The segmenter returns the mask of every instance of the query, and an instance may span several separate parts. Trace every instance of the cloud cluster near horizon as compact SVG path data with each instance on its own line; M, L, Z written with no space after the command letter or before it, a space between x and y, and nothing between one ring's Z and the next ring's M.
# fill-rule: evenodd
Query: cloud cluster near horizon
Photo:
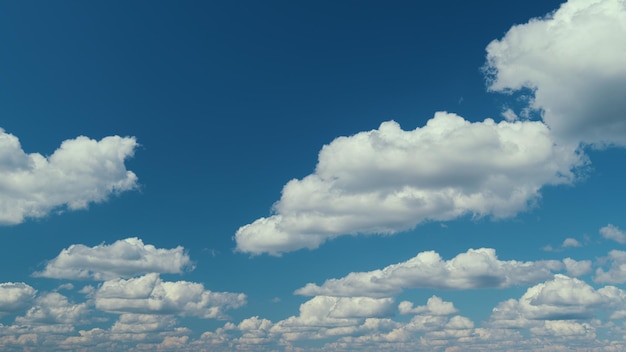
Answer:
M238 324L228 323L214 331L207 331L197 340L179 346L209 346L218 352L239 347L271 350L275 347L295 348L306 341L327 341L321 350L357 350L372 351L389 350L427 350L456 351L455 346L464 346L464 350L528 350L551 351L579 345L581 350L613 351L625 348L621 340L626 329L622 321L626 315L626 291L611 285L595 288L576 276L590 275L592 266L598 268L594 281L603 282L601 267L608 264L615 273L623 274L626 270L620 266L621 256L611 252L607 261L600 257L594 264L589 260L576 261L570 258L529 262L498 260L494 249L482 248L461 253L446 261L433 251L421 252L411 259L368 272L352 272L341 278L327 280L321 285L310 283L294 292L298 295L313 296L299 306L299 314L275 322L256 316L244 319ZM422 306L406 300L395 302L404 289L429 288L447 291L452 290L503 288L512 285L529 286L519 298L507 299L496 304L485 322L476 322L462 315L454 303L434 294ZM613 275L616 279L612 283L626 283L626 278ZM566 269L567 275L558 273ZM543 350L542 345L550 346Z
M510 217L528 209L541 195L540 190L547 185L570 183L576 179L576 170L588 162L581 145L600 147L611 145L626 146L626 91L626 44L621 38L626 37L626 11L624 3L617 0L592 1L574 0L563 5L551 15L512 27L503 38L488 44L486 70L489 91L510 92L528 88L534 93L526 109L540 110L542 121L519 120L516 113L509 109L506 120L498 123L490 119L479 122L471 122L455 114L439 112L422 127L406 131L393 121L383 123L378 129L336 139L321 149L315 172L301 179L293 179L283 187L281 199L272 206L274 213L239 228L235 235L237 251L254 254L267 253L275 255L304 248L312 249L337 236L361 234L391 234L410 229L427 220L444 221L467 215L475 216Z
M109 195L136 188L138 177L131 171L127 170L124 163L126 159L132 156L137 145L135 138L129 137L110 136L98 141L82 136L66 141L51 155L46 157L38 153L27 154L22 148L18 138L0 128L0 224L19 224L26 218L37 218L46 216L53 210L66 208L72 210L87 208L90 203L105 201Z
M171 249L157 248L153 245L144 243L140 238L126 238L109 245L103 244L91 247L77 243L62 251L58 256L48 262L44 271L34 273L32 276L74 280L94 280L98 282L97 286L87 285L76 291L83 297L83 302L77 302L58 291L75 289L74 284L65 282L56 290L40 292L27 283L0 283L0 316L11 314L16 315L13 325L0 325L0 347L35 345L42 342L46 345L57 346L79 344L87 339L121 340L141 338L147 334L173 329L179 333L190 333L186 328L175 328L177 317L190 316L202 319L227 319L226 311L242 307L247 303L247 296L242 293L209 291L200 283L185 281L164 281L159 275L165 273L179 273L190 266L190 259L181 246ZM103 322L102 313L112 314L118 318L108 329L95 328L91 330L80 330L80 336L73 336L77 327Z

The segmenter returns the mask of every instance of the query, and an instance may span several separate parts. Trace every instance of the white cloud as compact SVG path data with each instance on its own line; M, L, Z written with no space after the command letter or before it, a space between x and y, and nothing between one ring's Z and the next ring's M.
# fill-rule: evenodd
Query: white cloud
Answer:
M508 108L502 112L502 116L504 117L506 121L512 122L518 120L519 118L515 112L512 109Z
M613 240L621 244L626 244L626 233L617 227L611 224L606 225L608 226L602 227L599 231L600 233L604 238Z
M290 317L274 324L269 331L274 335L289 341L329 338L391 327L395 325L392 321L385 318L394 315L394 300L390 298L346 297L316 296L301 305L299 315Z
M110 136L98 141L81 136L71 140L66 140L50 157L45 157L38 153L27 154L23 151L18 138L0 129L0 224L19 224L26 218L35 218L45 216L55 209L65 207L71 210L86 208L90 203L105 201L110 194L133 189L137 184L137 177L133 172L126 170L124 162L128 157L132 156L137 143L133 137Z
M554 270L560 270L564 264L558 261L538 261L534 262L502 261L498 259L494 249L483 248L469 250L447 261L442 259L439 254L433 251L422 252L413 258L401 263L390 265L381 270L351 273L343 278L327 280L322 286L310 283L294 292L297 294L310 296L314 295L387 297L409 288L465 289L495 287L501 288L516 285L534 283L551 278Z
M442 315L449 315L459 312L454 306L452 302L447 302L443 301L439 296L433 296L427 300L427 304L424 306L413 307L413 303L406 301L401 302L398 307L400 314L417 314L437 316Z
M577 261L570 258L564 258L563 262L566 268L567 274L574 277L585 275L591 272L592 268L592 262L589 260Z
M184 281L170 282L162 281L158 275L153 273L136 278L105 281L97 290L95 294L95 307L104 311L120 313L155 314L176 314L186 316L195 316L203 318L223 318L225 310L243 306L246 302L245 293L213 292L204 289L203 284Z
M626 252L618 250L613 250L609 252L608 259L611 265L608 271L604 271L602 268L598 268L594 277L594 281L604 283L610 283L619 284L626 283Z
M20 316L15 319L16 323L26 325L39 325L62 324L70 327L77 323L89 313L88 303L73 303L69 301L67 297L56 292L49 292L36 298L35 303L27 312L25 316Z
M543 119L559 139L577 144L581 142L591 144L617 144L626 147L626 90L626 43L623 39L626 35L626 6L622 0L570 0L553 13L544 18L534 19L525 24L513 26L502 39L494 41L487 46L487 69L490 73L489 89L496 91L518 90L525 87L535 91L530 107L543 110Z
M367 297L341 297L317 296L302 304L300 308L300 316L293 319L288 319L282 322L283 325L344 325L347 320L356 318L379 317L390 316L394 310L393 299L385 298L380 299Z
M580 247L582 246L580 242L577 240L573 238L567 238L563 241L562 246L563 248L572 247Z
M6 283L0 283L0 314L17 311L31 305L37 291L32 287L24 283L15 283L10 282Z
M509 217L527 209L529 205L540 197L539 189L544 185L569 183L575 179L574 168L584 163L584 158L572 148L563 148L554 144L547 126L540 122L523 121L495 123L492 119L472 123L455 114L439 112L424 127L405 132L393 121L382 123L379 129L338 138L321 150L315 173L300 180L293 179L284 186L281 199L274 205L275 214L241 227L236 233L237 248L240 252L277 254L302 248L315 248L328 239L347 234L373 233L390 234L409 229L426 220L444 221L468 214L475 216Z
M174 317L166 315L142 314L121 314L117 321L113 325L111 328L111 332L118 333L140 333L169 330L172 329L176 324L176 320Z
M154 272L163 273L180 273L186 268L192 265L189 257L181 246L171 249L161 249L149 244L144 244L142 240L137 238L128 238L123 240L119 240L109 245L102 244L92 247L76 244L62 250L56 258L48 262L44 270L33 274L35 276L52 278L105 280L122 277L131 277L136 275Z
M579 338L583 337L592 338L596 338L595 327L588 323L581 323L569 320L549 320L544 322L542 326L534 327L529 330L536 335L543 335L552 337L556 336L560 337L564 336L574 338Z
M493 326L516 328L536 325L532 320L555 320L590 319L601 310L619 310L623 311L623 307L626 302L626 292L612 286L606 286L597 290L581 280L557 274L554 279L529 288L523 296L518 300L511 299L500 303L493 311L491 318L491 322Z

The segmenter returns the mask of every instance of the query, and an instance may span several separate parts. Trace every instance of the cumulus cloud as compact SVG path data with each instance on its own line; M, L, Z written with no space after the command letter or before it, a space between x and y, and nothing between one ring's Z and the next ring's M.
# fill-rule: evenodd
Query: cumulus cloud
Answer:
M626 302L626 292L613 286L607 286L597 290L581 280L557 274L554 279L529 288L523 296L518 300L511 299L500 303L493 311L491 318L492 326L515 328L533 326L533 320L555 320L590 319L601 310L612 310L623 311L623 307Z
M494 41L487 46L487 70L489 74L489 89L493 91L512 91L528 88L535 92L529 107L542 111L542 117L560 141L600 145L611 144L626 146L626 65L626 43L623 39L626 35L626 3L620 0L569 0L553 13L543 18L537 18L511 28L502 39Z
M607 239L613 240L621 244L626 244L626 233L617 227L611 224L609 224L606 226L601 228L599 231L602 236L603 237Z
M48 157L35 153L28 154L23 150L17 137L0 129L0 224L19 224L26 218L35 218L45 216L55 209L62 208L73 210L86 208L90 203L105 201L110 194L133 189L137 184L137 176L131 171L127 170L124 163L127 158L133 155L137 143L134 137L107 136L98 142L83 136L64 141L54 153Z
M311 283L295 291L296 294L310 296L315 295L388 297L409 288L468 289L494 287L500 288L523 284L531 284L548 279L553 277L553 271L562 269L563 263L554 260L530 262L510 261L501 261L497 257L494 249L483 248L479 249L471 249L449 260L442 259L439 254L433 251L422 252L407 261L387 266L383 269L366 272L353 272L342 278L328 280L321 286Z
M404 301L399 304L398 309L401 314L421 314L438 316L441 315L449 315L458 312L454 306L452 302L447 302L443 301L439 296L433 296L427 300L427 304L424 306L413 307L413 303L408 301Z
M15 283L9 282L7 283L0 283L0 317L3 313L14 312L29 306L32 302L37 291L32 287L24 283Z
M573 238L567 238L563 241L562 246L563 248L572 247L580 247L582 246L580 242L577 240Z
M394 300L390 298L347 297L316 296L301 305L299 315L290 317L274 324L269 332L288 340L319 339L355 333L360 331L376 329L391 322L387 319L382 319L393 315L395 309Z
M73 329L73 324L77 323L82 319L86 317L89 312L89 308L87 302L79 303L73 303L65 296L57 292L50 292L40 296L35 300L35 304L26 312L26 315L15 318L16 323L24 325L42 325L59 324L67 326L68 329Z
M111 328L111 332L116 333L142 333L168 330L172 329L176 324L176 320L173 316L165 315L137 314L122 314Z
M118 279L106 281L97 289L94 296L96 308L104 311L120 313L151 314L176 314L186 316L196 316L202 318L225 318L224 310L241 307L246 303L246 295L241 293L213 292L206 290L202 284L198 283L183 281L170 282L161 280L158 274L152 273L140 277L128 279Z
M147 273L180 273L186 268L191 266L191 261L189 257L181 246L171 249L161 249L149 244L144 244L140 238L128 238L123 240L119 240L110 245L102 244L92 247L88 247L81 244L76 244L62 250L58 256L47 263L44 271L33 273L34 276L51 278L107 280L121 277L126 278Z
M592 262L589 260L577 261L570 258L564 258L563 262L566 268L567 274L574 277L585 275L591 272L592 268Z
M316 172L300 180L294 178L283 187L281 200L274 204L275 214L241 227L236 233L237 248L240 252L277 254L302 248L315 248L328 239L347 234L390 234L409 229L426 220L444 221L468 214L476 216L510 217L525 209L540 197L539 191L544 185L571 183L575 178L574 169L584 163L584 158L573 149L554 145L549 128L541 122L521 121L497 123L490 119L472 123L455 114L438 112L424 127L405 132L393 121L383 123L378 129L336 139L320 151Z
M618 250L611 250L608 255L608 262L611 263L610 267L608 271L604 271L602 268L598 268L594 277L594 281L604 283L610 283L619 284L626 283L626 252Z
M321 339L355 333L364 330L370 330L388 319L380 319L394 314L394 302L392 298L345 297L316 296L301 305L299 315L289 317L272 325L268 330L271 336L283 338L290 341L308 339Z

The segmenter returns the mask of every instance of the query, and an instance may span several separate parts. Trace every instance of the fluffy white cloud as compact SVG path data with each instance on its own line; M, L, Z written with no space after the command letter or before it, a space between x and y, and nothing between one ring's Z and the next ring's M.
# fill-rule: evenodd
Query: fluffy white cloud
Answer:
M624 311L623 307L626 302L626 292L612 286L606 286L597 290L581 280L557 274L554 279L529 288L523 296L518 300L511 299L500 303L493 311L491 318L491 322L493 326L518 328L536 325L532 320L556 320L589 319L602 310L616 310L615 314Z
M571 247L580 247L582 246L580 242L577 240L573 238L566 238L563 242L561 246L564 248Z
M608 226L602 227L599 231L600 233L604 238L613 240L621 244L626 244L626 233L617 227L611 224L606 225Z
M626 146L626 67L626 43L623 39L626 35L626 3L621 0L570 0L562 5L557 11L543 18L534 19L525 24L513 26L502 39L491 42L487 48L487 69L490 73L489 89L496 91L518 90L525 87L535 91L530 106L543 111L543 119L559 139L576 144L580 142L601 145L611 143Z
M133 172L126 170L124 163L127 158L133 155L137 142L133 137L110 136L98 141L81 136L71 140L66 140L49 158L37 153L26 154L20 144L18 138L0 129L0 224L18 224L28 217L45 217L51 210L64 206L72 210L86 208L89 203L105 201L110 194L133 189L137 183L137 177Z
M483 248L469 250L447 261L442 259L439 254L433 251L422 252L413 258L401 263L390 265L381 270L350 273L345 278L327 280L322 286L310 283L294 292L297 294L310 296L314 295L387 297L409 288L464 289L494 287L508 287L513 285L528 284L534 283L551 278L554 270L560 270L564 265L558 261L538 261L534 262L502 261L498 259L494 249Z
M442 315L448 315L456 313L457 311L452 302L447 302L443 301L439 296L433 296L427 300L427 304L424 306L413 307L413 303L406 301L401 302L398 307L400 314L420 314L437 316Z
M405 132L393 121L383 123L378 129L336 139L321 150L315 173L300 180L293 179L284 186L281 199L274 205L275 214L241 227L236 233L237 250L244 252L277 254L302 248L315 248L328 239L341 235L367 233L390 234L409 229L426 220L449 220L463 215L507 217L524 210L540 196L539 190L543 185L568 183L575 179L574 168L584 162L574 148L563 148L554 144L547 126L540 122L523 121L495 123L492 119L472 123L455 114L438 112L424 127Z
M274 324L268 331L272 334L291 341L307 339L319 339L352 334L362 331L368 331L392 324L390 320L384 318L393 315L395 309L394 300L390 298L345 297L316 296L301 305L299 315L290 317Z
M598 268L594 277L594 281L604 283L609 283L620 284L626 282L626 252L618 250L611 250L607 258L611 265L608 271L604 271L602 268Z
M203 284L184 281L170 282L162 281L158 274L152 273L140 277L128 279L117 279L103 282L95 293L95 307L104 311L120 313L155 314L177 314L185 316L195 316L203 318L224 318L224 310L241 307L246 303L246 295L241 293L213 292L204 289Z
M570 258L564 258L563 262L566 268L567 274L571 276L576 277L584 275L590 273L592 269L592 262L589 260L577 261Z
M57 257L48 262L44 270L33 274L35 276L54 278L106 280L116 278L133 276L146 273L180 273L187 267L191 265L190 259L181 246L171 249L161 249L149 244L144 244L142 240L137 238L128 238L123 240L119 240L110 245L102 244L92 247L88 247L80 244L72 245L66 249L63 249Z
M174 317L166 315L133 314L122 314L111 328L111 332L116 333L140 333L169 330L173 328L176 324L176 320Z
M591 338L595 338L595 327L588 323L581 323L569 320L549 320L544 322L542 326L530 328L530 330L534 335L556 336L560 337L564 336L572 338L579 338L584 337Z
M37 291L32 287L24 283L13 283L9 282L7 283L0 283L0 316L4 313L17 311L26 307L31 304Z
M88 304L85 302L76 304L69 301L67 297L56 292L50 292L36 298L35 303L27 312L25 316L20 316L15 319L16 323L26 325L41 325L60 324L65 325L72 330L72 325L78 322L86 316L89 312Z

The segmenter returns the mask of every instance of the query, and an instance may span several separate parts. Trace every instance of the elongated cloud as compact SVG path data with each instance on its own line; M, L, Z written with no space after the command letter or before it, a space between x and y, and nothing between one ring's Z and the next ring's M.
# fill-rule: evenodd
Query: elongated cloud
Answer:
M62 250L60 254L48 263L43 271L35 273L33 276L53 278L106 280L123 277L125 278L147 273L180 273L186 268L191 266L191 261L189 257L181 246L171 249L161 249L149 244L144 244L142 240L137 238L128 238L109 245L102 244L92 247L88 247L81 244L76 244Z
M383 123L378 129L336 139L321 150L315 173L300 180L294 179L284 186L281 199L274 205L275 214L241 227L235 235L238 251L256 254L266 252L274 255L303 248L315 248L328 239L347 234L390 234L409 229L426 220L449 220L467 214L500 218L512 216L525 209L540 196L539 190L545 185L569 183L576 178L573 169L585 161L573 148L563 148L554 144L548 127L540 122L521 121L497 123L490 119L472 123L455 114L438 112L424 127L405 132L393 121Z
M512 27L503 38L490 43L487 48L487 69L490 73L489 89L493 91L512 91L528 88L535 91L529 107L543 111L542 117L560 141L601 145L608 144L626 145L626 64L626 24L626 2L619 0L571 0L564 4L553 14Z
M75 210L86 208L90 203L105 201L109 195L135 188L137 184L137 176L131 171L127 170L124 163L127 158L133 155L137 143L134 137L110 136L97 141L83 136L65 141L49 158L37 153L28 154L24 152L17 137L0 129L0 224L19 224L27 218L44 217L56 208Z
M241 293L213 292L206 290L202 284L198 283L183 281L170 282L161 280L158 275L154 273L135 278L110 280L103 283L95 293L95 307L104 311L119 313L150 314L175 314L205 318L224 318L224 310L241 307L246 303L246 295Z
M413 258L401 263L390 265L381 270L351 273L341 279L330 279L320 286L310 283L294 292L308 297L314 295L388 297L410 288L463 289L468 289L494 287L501 288L516 285L535 283L551 278L554 270L560 270L564 265L558 261L540 261L534 262L500 261L497 257L494 249L483 248L475 250L471 249L449 260L444 260L434 251L422 252Z

